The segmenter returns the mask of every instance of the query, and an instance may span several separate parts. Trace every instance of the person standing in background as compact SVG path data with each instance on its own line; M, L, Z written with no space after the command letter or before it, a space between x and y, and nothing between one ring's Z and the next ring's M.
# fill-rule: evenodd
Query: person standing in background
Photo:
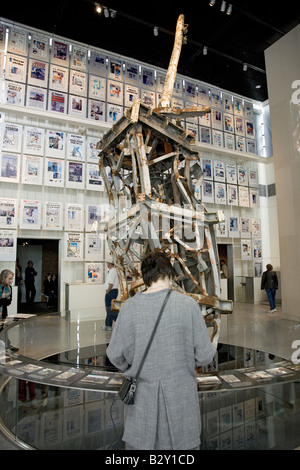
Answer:
M20 306L22 298L22 287L23 283L22 268L20 264L19 263L19 259L18 257L16 261L15 272L15 284L18 288L18 307Z
M271 264L267 264L266 267L267 271L263 272L261 283L261 290L265 289L268 299L270 307L270 313L272 313L276 312L276 291L278 288L278 279L277 275L275 271L273 271L273 267Z
M111 304L112 300L118 298L119 286L119 281L117 271L112 260L109 260L107 264L109 271L106 279L105 286L106 295L105 296L106 315L105 326L101 328L104 330L111 331L112 329L112 324L117 318L117 314L111 311Z
M11 270L5 269L0 273L0 285L1 289L0 304L0 311L2 319L4 321L7 316L7 307L11 304L12 298L12 289L11 285L13 281L14 275L14 274Z
M35 282L35 276L37 276L37 273L33 266L35 266L34 265L33 261L29 260L27 264L28 264L25 270L25 279L26 299L26 303L29 304L33 304L34 302L35 297L36 293Z

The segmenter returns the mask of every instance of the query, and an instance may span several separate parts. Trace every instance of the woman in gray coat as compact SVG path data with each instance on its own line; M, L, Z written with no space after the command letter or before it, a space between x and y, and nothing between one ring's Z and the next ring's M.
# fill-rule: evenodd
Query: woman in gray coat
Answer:
M199 448L201 427L195 368L211 363L216 352L216 347L211 343L204 320L197 302L192 298L172 290L143 367L138 381L134 405L130 406L125 405L125 420L123 440L126 444L126 449L161 450L175 449L182 450ZM125 377L130 378L135 376L161 307L170 286L173 269L168 257L163 252L154 252L147 256L142 263L142 274L147 290L128 299L120 310L107 351L107 356L116 367L124 372Z

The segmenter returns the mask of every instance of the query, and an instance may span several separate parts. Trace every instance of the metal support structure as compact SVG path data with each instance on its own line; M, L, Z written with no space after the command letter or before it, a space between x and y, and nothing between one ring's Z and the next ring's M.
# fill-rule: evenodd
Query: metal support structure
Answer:
M193 135L178 125L178 120L188 115L198 115L211 110L195 108L177 111L169 107L171 95L169 91L173 89L183 36L186 31L183 14L179 16L174 48L159 109L151 109L136 99L133 105L103 137L97 146L100 152L99 166L110 204L113 208L110 218L105 227L107 243L112 254L118 271L121 287L121 300L114 301L113 308L118 311L122 303L131 295L144 288L140 270L141 261L145 255L157 249L164 251L170 258L176 274L173 280L173 289L195 298L208 326L214 327L211 340L217 344L219 333L220 313L232 313L232 301L220 299L220 278L219 263L214 225L222 221L222 213L208 212L199 199L195 196L194 185L201 183L203 176L200 164L200 156L196 150ZM126 210L120 208L118 202L120 198L127 199ZM108 178L107 167L112 177Z

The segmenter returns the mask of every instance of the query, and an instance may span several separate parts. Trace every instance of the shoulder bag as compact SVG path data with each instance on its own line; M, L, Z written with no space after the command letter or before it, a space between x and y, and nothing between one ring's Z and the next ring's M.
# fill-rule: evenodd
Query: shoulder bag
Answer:
M137 385L137 381L144 363L152 342L159 323L163 312L171 292L171 288L167 294L165 298L152 333L146 349L145 351L138 370L135 379L128 379L124 378L120 390L118 391L118 395L125 405L133 405L134 403L135 394Z

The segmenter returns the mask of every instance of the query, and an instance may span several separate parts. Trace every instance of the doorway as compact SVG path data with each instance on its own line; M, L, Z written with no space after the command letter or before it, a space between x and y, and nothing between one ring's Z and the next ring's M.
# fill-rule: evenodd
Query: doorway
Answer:
M220 263L220 265L222 260L224 261L227 267L228 274L227 275L227 297L228 299L233 301L234 299L234 276L233 253L233 245L231 244L218 244L218 251Z
M22 267L23 283L20 290L20 300L18 303L18 313L32 313L36 314L51 313L57 313L60 311L59 300L59 286L58 289L58 300L57 307L51 309L47 307L47 299L43 294L43 284L48 272L55 273L59 280L59 240L44 239L17 238L17 258L20 266ZM34 304L29 306L26 303L25 278L25 271L29 260L33 261L35 270L37 271L37 275L35 278L35 284L36 292Z

